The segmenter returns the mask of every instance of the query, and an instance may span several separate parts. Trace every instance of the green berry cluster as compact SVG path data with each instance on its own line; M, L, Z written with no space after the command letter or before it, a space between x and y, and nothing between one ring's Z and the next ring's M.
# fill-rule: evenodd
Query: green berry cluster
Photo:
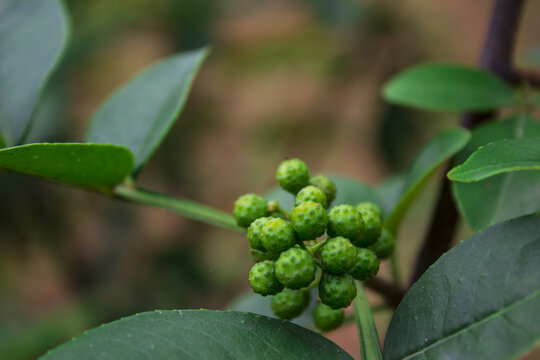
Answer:
M280 318L289 320L300 315L306 308L309 302L309 290L317 286L320 302L313 314L315 325L323 331L335 329L344 321L344 310L356 296L356 285L354 280L366 280L375 276L379 269L380 259L390 256L393 250L393 239L390 233L382 228L382 210L375 204L367 201L354 206L345 204L329 207L336 196L336 186L328 177L321 175L311 177L307 165L299 159L290 159L282 162L276 172L276 179L281 187L295 196L294 207L289 211L282 209L276 201L268 201L255 194L242 195L235 203L233 214L238 225L247 228L247 236L252 254L256 263L249 272L249 282L252 289L263 296L272 295L271 310Z

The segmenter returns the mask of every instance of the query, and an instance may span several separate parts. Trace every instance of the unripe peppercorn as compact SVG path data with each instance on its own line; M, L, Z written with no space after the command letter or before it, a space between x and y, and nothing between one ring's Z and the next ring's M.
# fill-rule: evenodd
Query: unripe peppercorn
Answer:
M338 275L346 273L354 264L356 259L356 252L357 250L347 238L337 236L337 237L328 239L326 243L323 247L320 253L320 258L323 269L331 274Z
M294 247L282 253L276 262L275 267L276 276L281 283L286 287L292 289L300 289L309 286L314 279L316 271L316 264L314 259L310 253L299 248Z
M395 243L394 238L391 233L387 230L383 228L382 233L380 237L377 242L369 247L370 250L374 251L379 259L385 259L391 256L394 250Z
M309 303L310 296L309 295L309 291L285 289L271 298L271 309L275 315L284 320L290 320L300 315L305 310Z
M261 230L261 242L265 249L270 252L281 252L295 245L296 239L292 224L281 218L271 218L264 223Z
M362 202L356 205L356 208L361 211L363 210L367 210L376 213L380 218L382 222L383 217L383 213L381 208L376 204L372 202L366 201L367 202Z
M327 200L327 207L334 201L336 194L336 187L333 181L327 177L323 175L318 175L311 178L310 179L309 183L323 191L325 193Z
M375 243L381 235L382 229L382 221L378 214L372 211L368 210L359 210L362 216L364 223L364 234L360 240L356 245L359 247L367 247Z
M331 209L328 216L328 234L333 237L340 236L347 238L356 246L361 242L364 235L364 222L360 213L356 208L350 205L338 205Z
M299 240L312 240L324 234L327 228L328 222L328 217L326 211L321 204L311 201L307 201L300 204L293 209L291 215L291 221L295 232Z
M283 289L283 285L279 282L275 274L274 261L267 260L255 264L249 271L249 282L252 289L257 293L264 296L277 294L279 292Z
M251 248L262 251L266 251L261 241L262 229L263 225L271 218L266 217L262 217L257 219L251 223L248 229L247 238L249 242Z
M268 215L268 205L267 200L255 194L245 194L237 199L234 205L233 215L236 221L239 226L247 228L253 221L257 219Z
M329 331L339 327L343 323L345 314L342 308L335 310L324 304L319 304L315 309L313 315L315 324L320 330L325 331Z
M376 254L372 251L368 249L362 248L357 250L357 254L355 263L349 272L354 278L361 281L370 279L374 277L377 273L380 265L380 261Z
M308 201L312 201L321 204L325 209L327 206L327 200L326 196L323 191L316 187L311 185L309 185L300 190L296 196L295 201L295 206L297 206L304 202Z
M278 167L276 173L276 178L279 184L283 189L296 195L300 190L309 184L309 170L306 164L302 161L298 159L290 159L282 162Z
M322 302L330 307L330 308L335 309L343 308L348 306L356 296L357 292L355 283L351 275L347 274L343 275L333 275L323 272L319 286L319 296Z

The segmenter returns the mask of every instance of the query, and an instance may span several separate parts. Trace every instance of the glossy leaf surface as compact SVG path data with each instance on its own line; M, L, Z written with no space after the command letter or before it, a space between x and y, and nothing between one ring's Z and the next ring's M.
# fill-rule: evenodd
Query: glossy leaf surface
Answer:
M449 111L482 111L510 106L516 104L517 97L509 86L493 74L480 70L457 65L433 64L425 64L407 69L391 79L383 89L383 94L386 100L392 103L409 106L421 109Z
M540 276L540 215L531 215L493 226L472 236L443 255L410 289L400 304L389 325L384 347L384 359L435 359L488 360L511 359L528 351L540 338Z
M3 0L0 4L0 132L3 136L7 145L11 146L21 143L29 130L36 105L45 86L52 72L57 65L68 40L69 32L69 27L67 15L60 0Z
M0 149L0 169L12 171L40 177L46 179L108 193L112 192L113 187L122 182L130 173L133 162L133 157L129 150L123 147L113 145L68 143L40 144L31 144L8 148Z
M138 172L157 148L171 127L182 110L197 71L208 53L207 49L201 49L172 56L149 67L115 92L102 106L93 117L87 130L86 141L92 143L109 143L127 147L135 155L134 172Z
M42 359L58 360L63 359L112 359L116 360L159 359L254 359L258 358L273 359L353 359L349 355L331 341L320 335L292 323L254 314L231 311L187 310L173 310L142 313L103 325L79 336L45 355Z

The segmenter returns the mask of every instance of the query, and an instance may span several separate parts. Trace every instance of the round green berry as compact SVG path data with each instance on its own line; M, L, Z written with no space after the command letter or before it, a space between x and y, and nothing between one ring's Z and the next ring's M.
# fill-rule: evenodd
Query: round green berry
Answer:
M313 315L315 324L320 330L325 331L329 331L337 328L343 323L345 314L342 308L335 310L324 304L319 304L315 309Z
M320 253L320 258L323 269L331 274L338 275L346 273L354 264L356 259L356 247L346 238L337 236L337 237L328 239L326 243L323 247Z
M296 239L292 224L281 218L270 218L263 224L261 231L261 241L264 248L270 252L281 252L295 245Z
M364 235L365 227L362 216L358 210L351 205L339 205L332 208L329 213L328 220L328 234L333 237L338 236L342 236L350 240L354 245L358 246Z
M380 265L380 261L376 254L371 250L363 248L357 250L356 260L355 263L349 272L355 279L363 281L364 280L368 280L374 277L377 273Z
M306 201L297 206L292 210L291 217L291 221L295 232L299 240L312 240L324 234L327 228L328 222L328 217L326 211L320 203L316 203L312 201Z
M316 264L314 259L310 253L300 248L290 248L289 250L282 252L279 258L276 262L275 267L276 276L281 283L286 287L292 289L299 289L309 286L314 279L316 270Z
M311 178L309 182L312 185L318 188L324 192L326 196L327 200L327 205L329 206L335 198L336 194L336 187L334 183L327 177L323 175L318 175Z
M263 245L261 239L262 229L263 225L271 218L265 217L261 217L263 218L259 218L252 222L248 229L247 238L249 242L251 248L262 251L267 251Z
M382 222L383 217L383 213L381 208L376 204L372 202L366 201L367 202L362 202L356 205L356 208L361 211L363 210L367 210L376 213L380 218Z
M376 213L372 211L368 210L359 210L362 216L365 226L364 236L360 240L357 244L357 246L362 247L366 247L374 244L381 235L382 229L382 220L380 216Z
M285 190L294 194L296 194L303 188L309 184L309 170L306 164L302 161L298 159L291 159L283 161L278 167L276 174L276 178L280 186Z
M237 199L234 205L233 215L236 221L239 226L247 228L253 221L257 219L268 215L268 205L267 200L255 194L247 194L242 196Z
M249 271L249 282L252 289L257 293L264 296L277 294L279 292L283 289L283 285L279 282L275 274L275 265L273 261L267 260L255 264Z
M296 195L295 202L295 207L305 202L310 201L321 204L325 209L327 206L327 201L325 193L321 190L314 186L310 185L305 187Z
M309 303L309 291L285 289L271 298L271 309L277 317L286 320L292 319L300 315L305 310Z
M343 308L348 306L356 296L357 292L355 284L352 276L348 274L342 275L334 275L327 273L323 273L319 286L319 296L322 302L330 307L330 308L335 309Z
M394 238L391 233L387 230L383 228L382 233L380 237L377 242L368 248L374 251L379 259L385 259L391 256L394 250L395 243L394 242Z

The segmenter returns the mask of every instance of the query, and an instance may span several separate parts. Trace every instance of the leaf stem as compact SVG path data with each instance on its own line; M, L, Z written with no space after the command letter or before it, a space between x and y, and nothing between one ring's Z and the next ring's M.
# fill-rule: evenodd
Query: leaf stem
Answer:
M123 184L118 186L114 189L114 194L116 198L134 203L138 203L157 207L180 214L188 218L226 229L235 231L241 233L245 233L245 229L237 226L234 218L230 215L223 212L201 204L185 199L175 198L155 192L130 186L130 185Z
M357 295L354 301L354 307L361 350L361 356L362 360L382 360L382 354L377 331L370 306L366 294L362 285L357 282Z

